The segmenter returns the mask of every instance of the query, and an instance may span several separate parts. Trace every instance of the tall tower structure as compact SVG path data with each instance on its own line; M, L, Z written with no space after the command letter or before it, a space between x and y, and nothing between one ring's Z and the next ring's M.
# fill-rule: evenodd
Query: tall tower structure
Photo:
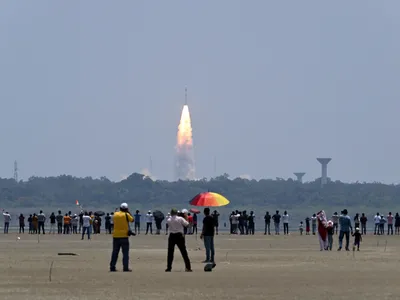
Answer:
M298 182L303 183L303 176L307 173L303 172L294 172L296 173L292 173L297 177L297 180Z
M18 184L18 166L17 161L14 161L14 179Z
M331 160L331 158L317 158L317 160L321 165L321 186L325 185L326 184L328 179L327 172L327 166L328 164Z

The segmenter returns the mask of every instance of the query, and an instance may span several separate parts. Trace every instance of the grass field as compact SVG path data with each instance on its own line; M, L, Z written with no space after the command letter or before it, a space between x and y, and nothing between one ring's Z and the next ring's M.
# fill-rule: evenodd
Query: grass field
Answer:
M0 256L1 260L0 287L0 298L5 300L46 299L50 300L65 299L93 300L98 299L217 299L375 299L398 299L400 294L399 273L400 236L366 236L359 252L320 252L317 237L292 235L288 236L240 236L220 235L216 237L216 258L217 266L213 272L204 272L202 261L205 257L200 239L196 240L194 236L187 236L187 245L192 263L193 273L185 273L182 258L176 248L173 272L165 274L166 262L166 236L146 236L142 235L131 238L131 266L133 273L108 273L111 250L111 238L103 234L95 236L91 241L81 241L79 236L56 236L50 235L40 236L39 244L37 236L24 234L18 241L17 234L0 235ZM58 256L58 252L75 252L79 256ZM117 268L122 269L120 256ZM337 243L337 235L334 244L336 251ZM49 275L52 263L51 282Z

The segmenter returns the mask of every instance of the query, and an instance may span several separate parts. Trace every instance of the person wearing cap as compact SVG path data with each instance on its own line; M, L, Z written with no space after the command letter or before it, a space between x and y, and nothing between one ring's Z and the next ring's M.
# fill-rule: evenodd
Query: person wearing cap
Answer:
M119 252L122 247L123 261L123 272L131 272L131 269L129 269L129 234L130 228L129 223L134 222L134 218L129 211L127 202L120 205L120 211L114 212L114 220L113 243L113 249L110 264L110 271L115 273L116 269L116 265L118 258Z
M357 228L355 228L355 233L351 235L355 237L354 238L353 250L354 252L357 245L357 251L359 251L360 247L360 243L362 240L362 233L361 235L360 230L357 226Z
M166 220L170 231L168 242L167 268L165 271L171 273L174 256L175 245L177 245L180 251L184 261L185 262L186 272L192 272L191 265L185 243L184 227L185 228L189 226L187 219L187 214L184 214L183 217L178 216L178 212L176 209L172 209L170 214L172 215Z
M150 234L153 234L152 231L153 215L150 210L149 210L147 214L145 215L146 225L146 234L145 232L146 236L150 230Z

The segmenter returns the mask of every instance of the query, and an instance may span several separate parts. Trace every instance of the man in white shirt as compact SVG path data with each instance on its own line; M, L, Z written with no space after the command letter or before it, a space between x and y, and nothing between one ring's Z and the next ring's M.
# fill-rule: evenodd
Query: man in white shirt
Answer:
M167 222L170 233L168 240L168 246L167 267L166 272L171 272L172 269L172 265L174 257L174 253L175 245L177 245L180 251L184 261L185 262L186 272L192 272L191 268L191 264L188 255L185 243L184 228L189 226L187 219L187 214L185 214L181 217L177 215L178 213L176 209L172 209L170 214L172 215L167 219Z
M87 233L88 239L89 241L90 239L91 218L88 213L89 212L84 212L84 214L82 218L82 241L84 238L85 233Z
M374 235L376 235L378 233L379 236L380 234L379 228L380 230L381 217L379 213L377 213L374 218L374 222L375 226Z
M150 229L150 234L152 234L152 230L153 216L150 210L149 210L145 217L146 223L146 232L145 234L147 235Z
M231 219L232 229L232 234L237 234L238 232L238 227L240 214L237 211L232 213L230 219Z
M288 211L284 211L284 214L282 215L282 219L284 231L284 235L288 235L289 233L289 216L287 212Z
M4 211L3 209L4 225L4 234L8 234L9 226L10 221L11 223L11 216L8 212L4 212Z

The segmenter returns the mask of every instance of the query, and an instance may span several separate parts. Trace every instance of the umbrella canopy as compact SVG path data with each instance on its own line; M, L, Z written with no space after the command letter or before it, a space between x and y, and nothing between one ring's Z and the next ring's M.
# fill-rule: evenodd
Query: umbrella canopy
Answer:
M224 206L228 204L229 204L229 200L227 199L223 196L217 193L209 192L204 192L206 193L201 193L195 196L189 203L194 206L213 207L217 207Z
M153 212L153 217L156 219L163 219L165 218L164 213L160 212L162 211L157 210Z
M105 214L105 212L101 211L96 211L94 214L94 215L99 216L104 216Z
M192 207L189 211L195 214L199 214L200 212L200 210L193 208Z

